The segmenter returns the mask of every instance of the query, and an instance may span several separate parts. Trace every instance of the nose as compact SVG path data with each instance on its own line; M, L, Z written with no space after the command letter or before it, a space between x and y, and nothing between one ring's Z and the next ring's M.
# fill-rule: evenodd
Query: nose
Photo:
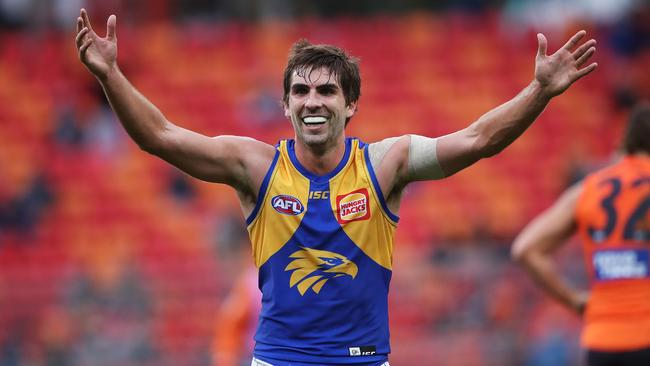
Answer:
M323 105L321 98L317 91L315 89L311 89L306 98L305 103L305 108L311 111L311 110L315 110L319 108Z

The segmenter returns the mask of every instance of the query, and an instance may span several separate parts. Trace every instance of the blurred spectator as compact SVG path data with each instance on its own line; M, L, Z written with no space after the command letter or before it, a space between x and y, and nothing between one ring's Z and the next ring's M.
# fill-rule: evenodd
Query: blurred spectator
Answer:
M114 271L98 270L93 274L82 271L77 273L71 283L68 298L68 306L76 333L77 341L73 343L72 353L75 364L84 365L156 365L156 354L151 333L152 306L151 301L138 272L128 264L117 268L119 273L110 274Z
M241 105L238 109L240 115L238 117L242 122L242 126L246 126L258 131L284 125L287 123L286 118L283 113L281 101L281 96L274 87L267 85L263 85L242 99Z
M546 301L540 301L531 310L529 321L527 324L530 328L531 332L531 336L527 341L529 345L525 353L525 366L545 366L549 365L558 366L573 366L579 364L580 354L580 349L578 340L579 336L576 326L578 322L567 312L555 304L550 303Z
M650 60L650 3L645 0L612 27L609 37L609 42L615 53L619 57L613 60L616 74L612 76L612 90L611 94L616 107L624 112L632 108L638 101L650 99L650 75L647 71L648 60Z
M0 24L2 28L13 29L19 29L25 27L29 22L31 13L35 6L36 0L0 0Z
M52 25L60 29L65 30L70 29L71 20L74 19L79 9L87 6L88 0L45 0L45 3L49 3L51 8L50 10L50 14L52 21ZM42 6L46 4L41 4Z
M568 25L577 22L585 22L597 24L612 24L620 20L633 9L643 2L639 0L583 0L575 1L553 0L508 0L504 6L503 13L509 28L514 30L531 28L540 31L562 33Z
M109 159L116 160L123 151L126 139L124 130L120 126L103 94L99 94L102 90L97 90L98 95L96 107L88 113L87 123L84 131L80 132L84 141L84 145L89 149L96 152L102 157Z
M641 51L650 47L650 4L647 2L641 2L640 6L627 13L616 22L611 32L610 38L612 49L622 56L634 56L640 53Z
M3 229L14 230L22 234L30 235L39 224L42 216L45 210L54 200L54 194L51 189L48 181L43 173L38 173L20 195L12 198L7 202L0 202L0 233Z
M245 223L238 212L226 211L216 217L214 226L214 241L216 244L217 251L219 256L223 255L230 258L237 254L244 248L248 249L250 245L246 228Z
M61 29L70 29L71 18L73 20L78 9L87 5L88 0L0 0L0 28L17 29L23 29L27 28L40 30L55 27Z
M169 192L176 202L181 203L189 203L193 200L196 195L195 189L194 187L188 178L188 176L182 172L176 169L169 169L169 180L168 182Z
M533 345L531 351L526 360L524 366L547 366L551 365L556 366L571 366L575 365L575 358L572 354L572 346L570 346L570 338L557 331L549 331L544 337L536 341Z
M55 141L62 146L66 147L79 148L83 144L85 137L85 130L76 115L75 110L71 105L66 105L59 108L57 112L55 129L54 134Z

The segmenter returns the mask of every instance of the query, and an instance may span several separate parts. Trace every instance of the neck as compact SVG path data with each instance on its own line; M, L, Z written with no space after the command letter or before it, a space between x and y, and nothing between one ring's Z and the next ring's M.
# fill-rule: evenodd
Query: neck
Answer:
M345 138L343 135L338 142L331 146L309 146L296 139L295 148L296 157L302 166L309 171L317 175L324 175L335 169L345 154Z

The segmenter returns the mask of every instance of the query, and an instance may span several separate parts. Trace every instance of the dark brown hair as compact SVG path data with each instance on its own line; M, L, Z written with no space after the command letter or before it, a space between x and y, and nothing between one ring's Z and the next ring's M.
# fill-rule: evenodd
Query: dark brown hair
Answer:
M301 76L303 72L308 77L309 72L322 67L328 69L331 73L337 77L345 98L346 105L358 101L360 94L360 86L361 82L359 68L358 64L359 60L345 53L345 51L335 46L320 44L315 45L304 39L302 39L294 43L290 51L287 65L284 72L284 78L283 82L284 88L283 101L286 105L288 102L292 76L295 70Z
M624 137L622 149L627 154L643 153L650 154L650 103L646 103L640 104L632 110Z

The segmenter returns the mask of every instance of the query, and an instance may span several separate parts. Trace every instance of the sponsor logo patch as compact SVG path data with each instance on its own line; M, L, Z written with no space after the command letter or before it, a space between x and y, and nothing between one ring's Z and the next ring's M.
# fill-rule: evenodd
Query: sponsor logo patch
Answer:
M650 276L649 269L649 254L647 250L604 250L594 253L593 258L593 263L595 271L595 275L598 280L633 279L638 278L646 278Z
M298 215L304 212L304 205L295 197L288 195L277 195L272 198L271 203L272 207L278 212L282 214L289 215Z
M366 220L370 218L369 197L366 187L343 195L337 195L337 218L339 223L344 224L353 221Z

